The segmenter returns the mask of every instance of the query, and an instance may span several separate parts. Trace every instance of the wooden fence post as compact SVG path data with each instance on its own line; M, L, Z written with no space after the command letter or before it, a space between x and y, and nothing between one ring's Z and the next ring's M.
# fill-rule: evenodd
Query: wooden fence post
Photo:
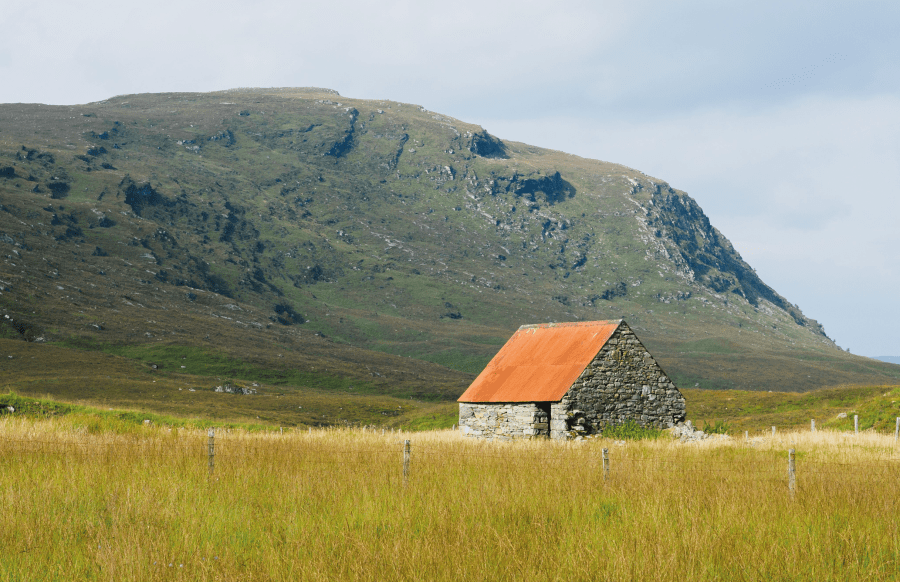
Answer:
M214 470L214 464L215 448L214 437L215 431L213 427L208 430L208 469L210 474L212 474Z
M789 490L792 497L794 496L796 484L795 481L795 449L789 449L788 469L789 479Z
M776 427L774 426L772 426L772 437L774 438L776 434Z
M605 481L609 477L610 463L608 455L609 448L602 448L602 463L603 477Z
M408 484L409 467L410 461L411 445L410 440L406 439L404 443L403 454L403 485L405 488Z
M900 417L896 417L895 436L895 441L900 440Z
M811 432L816 432L815 420L813 419L811 419Z
M854 415L854 429L856 435L857 433L857 436L859 432L858 415Z
M745 430L745 442L749 442L749 431L747 430Z

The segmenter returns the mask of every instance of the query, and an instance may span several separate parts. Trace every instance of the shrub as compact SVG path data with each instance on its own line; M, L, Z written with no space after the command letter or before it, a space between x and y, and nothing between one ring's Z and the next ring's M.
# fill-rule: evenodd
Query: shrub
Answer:
M731 429L726 422L722 421L717 421L713 426L706 422L704 423L703 432L707 434L726 434Z
M629 420L622 424L606 426L602 431L602 435L607 438L623 440L632 440L657 439L662 434L662 430L651 427L645 427L640 425L633 420Z

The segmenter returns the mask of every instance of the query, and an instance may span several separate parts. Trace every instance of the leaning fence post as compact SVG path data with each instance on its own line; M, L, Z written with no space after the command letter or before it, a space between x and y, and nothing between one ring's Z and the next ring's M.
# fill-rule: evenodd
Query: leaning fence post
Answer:
M602 460L603 476L604 480L608 479L609 475L610 465L608 454L609 448L602 448Z
M214 437L215 431L213 427L208 430L208 469L210 474L212 474L214 470L214 464L215 448Z
M811 432L816 432L815 420L813 419L811 419Z
M789 490L792 497L795 492L796 483L795 482L795 449L789 449L788 469L789 479Z
M404 443L403 456L403 482L404 488L408 483L409 467L410 459L411 445L410 440L406 439Z
M854 415L854 428L855 434L858 434L859 432L858 415Z

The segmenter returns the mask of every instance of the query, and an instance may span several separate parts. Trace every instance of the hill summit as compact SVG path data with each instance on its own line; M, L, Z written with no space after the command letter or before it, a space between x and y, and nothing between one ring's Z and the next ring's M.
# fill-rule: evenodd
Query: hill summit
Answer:
M230 353L312 370L328 368L376 383L406 382L419 394L457 395L520 324L625 318L681 387L801 390L842 383L897 381L899 368L842 352L819 324L763 282L691 197L661 180L623 166L504 140L477 126L407 103L346 98L329 89L289 88L117 96L101 102L70 106L0 104L0 330L8 337L74 343L86 347L114 344L205 345Z

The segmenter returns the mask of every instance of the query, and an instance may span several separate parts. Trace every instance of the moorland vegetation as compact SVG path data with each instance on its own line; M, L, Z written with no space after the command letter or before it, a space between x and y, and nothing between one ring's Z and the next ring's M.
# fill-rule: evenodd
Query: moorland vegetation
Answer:
M481 128L408 103L347 98L325 89L244 89L209 93L128 95L83 105L6 104L0 112L0 337L54 345L57 349L29 354L51 368L61 349L76 350L87 361L110 363L101 354L125 357L140 368L194 376L185 382L209 390L227 380L276 385L284 392L324 392L451 404L515 329L524 323L625 318L680 388L804 391L842 384L876 385L900 381L900 367L845 353L796 306L765 284L687 194L634 169L499 139ZM147 400L132 382L112 389L96 366L97 383L89 390L28 387L22 393L77 399ZM317 424L298 407L268 416L276 424ZM3 360L3 370L13 377L27 375L19 359ZM327 411L316 422L338 422Z

